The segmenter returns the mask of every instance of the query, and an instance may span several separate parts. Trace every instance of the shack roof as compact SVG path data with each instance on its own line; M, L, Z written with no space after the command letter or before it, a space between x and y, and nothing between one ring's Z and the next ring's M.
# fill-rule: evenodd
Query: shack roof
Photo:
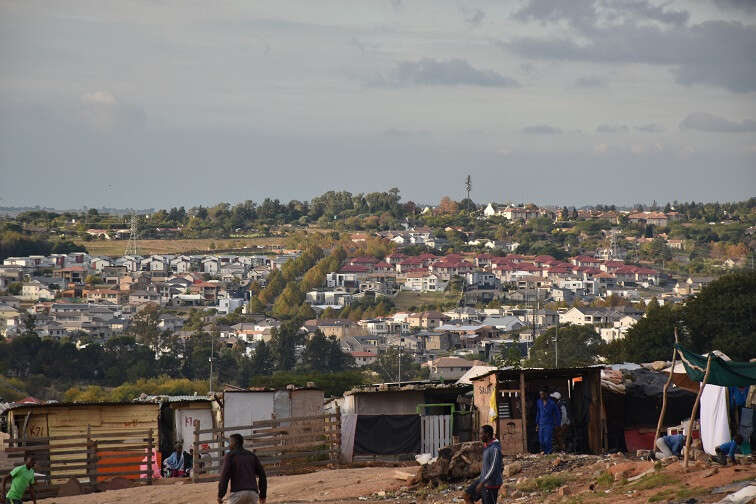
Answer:
M97 402L93 401L83 402L57 402L35 403L15 403L10 405L6 411L10 411L18 409L36 409L51 408L55 409L72 408L100 407L105 406L124 406L147 405L157 405L154 401L148 401L137 400L129 402L117 402L113 401Z
M365 393L394 392L401 392L448 391L458 390L461 392L465 392L471 389L471 385L457 384L453 382L447 382L415 381L407 382L403 381L401 384L396 382L372 384L356 387L343 393L345 396L350 395Z
M521 372L524 374L526 379L531 378L541 379L542 378L569 378L584 374L594 373L598 372L606 366L602 365L593 365L591 366L568 368L523 368L519 369L509 368L503 368L495 369L471 379L472 382L485 378L492 374L496 373L500 378L511 379L519 378Z

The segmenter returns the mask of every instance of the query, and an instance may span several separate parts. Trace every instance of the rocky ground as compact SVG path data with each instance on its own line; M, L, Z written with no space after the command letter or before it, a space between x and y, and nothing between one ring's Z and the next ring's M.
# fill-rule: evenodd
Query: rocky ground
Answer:
M500 503L536 504L541 502L579 504L603 503L622 504L653 502L674 503L717 503L747 481L756 482L756 464L722 467L698 463L685 472L679 462L657 463L619 456L561 455L529 455L505 458L505 484L501 491ZM470 480L471 472L476 468L475 447L448 451L445 474L427 467L370 467L327 470L306 474L269 478L269 503L300 503L309 502L355 504L367 503L428 504L462 502L462 492ZM79 496L42 500L41 503L74 504L131 504L145 502L160 504L215 502L217 483L196 484L165 482L149 487L140 487ZM471 471L463 475L464 459L469 459ZM735 484L728 489L722 487Z

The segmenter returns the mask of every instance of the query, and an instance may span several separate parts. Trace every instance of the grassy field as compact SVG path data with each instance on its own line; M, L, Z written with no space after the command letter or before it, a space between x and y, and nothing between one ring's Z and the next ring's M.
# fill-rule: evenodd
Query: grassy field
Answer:
M139 240L138 247L140 254L171 254L195 252L210 253L214 250L219 251L224 250L249 248L252 253L258 245L271 247L282 246L284 239L279 237L272 238L242 238L220 239L191 239ZM107 240L85 241L76 241L82 245L93 255L118 256L123 255L128 243L128 240Z
M457 303L459 299L459 294L454 294L450 295L442 293L400 291L393 299L395 306L400 310L406 310L413 306L419 307L424 304Z

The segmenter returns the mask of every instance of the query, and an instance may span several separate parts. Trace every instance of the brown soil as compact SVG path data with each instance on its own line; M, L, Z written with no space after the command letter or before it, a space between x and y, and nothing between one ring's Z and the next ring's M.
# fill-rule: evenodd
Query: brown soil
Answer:
M268 491L268 503L299 502L347 502L355 500L360 496L374 494L383 490L387 492L396 490L405 483L393 478L396 468L381 467L329 470L306 474L274 477L269 478ZM76 504L136 504L140 503L165 504L185 503L190 504L203 504L216 502L218 484L214 483L205 483L193 484L182 481L177 484L163 484L69 497L40 500L39 503Z

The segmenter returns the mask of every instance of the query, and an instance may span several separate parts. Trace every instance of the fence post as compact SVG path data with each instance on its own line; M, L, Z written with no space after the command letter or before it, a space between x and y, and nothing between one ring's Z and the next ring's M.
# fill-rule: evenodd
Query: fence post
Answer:
M341 414L340 407L336 406L336 417L331 419L330 433L331 443L331 456L332 462L336 462L339 460L341 453Z
M91 427L89 424L87 427L87 473L90 485L95 486L97 482L97 465L98 461L97 452L97 442L91 438Z
M146 464L148 473L146 477L148 486L152 484L153 476L153 458L154 438L154 434L153 429L149 429L148 441L148 445L147 462Z
M193 457L192 482L197 483L199 479L199 439L200 421L196 418L193 423L194 431L193 448L194 446Z

